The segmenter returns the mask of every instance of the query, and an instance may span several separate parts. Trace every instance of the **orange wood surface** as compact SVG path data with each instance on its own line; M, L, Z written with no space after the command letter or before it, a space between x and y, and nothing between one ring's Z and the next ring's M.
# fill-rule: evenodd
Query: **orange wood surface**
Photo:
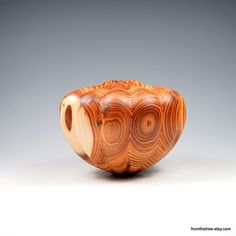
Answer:
M60 111L61 125L65 136L68 142L77 154L86 161L92 165L109 172L119 174L131 174L139 172L148 168L163 158L173 147L179 138L184 127L186 116L186 107L182 96L174 90L168 88L148 85L135 80L109 80L104 83L94 86L79 89L72 92L65 96L61 102Z

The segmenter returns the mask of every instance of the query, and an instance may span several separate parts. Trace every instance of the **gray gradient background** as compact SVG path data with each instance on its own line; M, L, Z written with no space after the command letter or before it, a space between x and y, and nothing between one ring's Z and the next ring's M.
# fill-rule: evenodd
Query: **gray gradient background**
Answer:
M145 83L170 87L176 89L184 96L187 106L187 122L184 132L176 146L167 157L154 167L132 180L116 180L137 183L181 183L199 181L235 181L236 153L235 133L236 69L236 1L30 1L10 1L0 1L0 102L1 106L0 131L0 183L8 185L14 183L52 185L106 182L109 176L88 165L75 155L66 142L59 126L59 104L62 97L71 90L103 82L109 79L125 79L134 78Z

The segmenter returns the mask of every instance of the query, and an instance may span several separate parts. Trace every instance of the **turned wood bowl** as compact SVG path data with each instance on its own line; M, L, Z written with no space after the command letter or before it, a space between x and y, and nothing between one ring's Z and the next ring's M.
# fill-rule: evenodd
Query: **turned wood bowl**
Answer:
M60 120L62 129L65 137L72 149L83 159L90 164L106 171L117 174L133 174L145 170L163 158L173 147L179 138L184 127L186 116L186 107L183 97L175 90L164 87L153 86L142 83L136 80L109 80L104 83L94 86L78 89L67 94L63 99L60 106Z

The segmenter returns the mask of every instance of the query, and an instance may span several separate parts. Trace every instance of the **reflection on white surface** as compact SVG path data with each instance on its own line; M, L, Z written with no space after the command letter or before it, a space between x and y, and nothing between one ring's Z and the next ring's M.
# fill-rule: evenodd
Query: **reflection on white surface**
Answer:
M57 235L68 235L72 236L85 235L165 235L191 235L191 227L231 227L231 232L221 232L220 235L235 235L235 229L236 225L235 218L236 207L235 202L236 196L235 189L236 185L235 170L235 164L231 162L223 163L221 157L212 159L203 157L189 158L185 156L175 156L171 155L152 168L136 176L127 178L118 178L97 169L76 158L66 159L62 158L54 162L32 162L27 165L18 163L2 165L0 175L0 235L22 235L26 236ZM206 235L202 231L200 235Z

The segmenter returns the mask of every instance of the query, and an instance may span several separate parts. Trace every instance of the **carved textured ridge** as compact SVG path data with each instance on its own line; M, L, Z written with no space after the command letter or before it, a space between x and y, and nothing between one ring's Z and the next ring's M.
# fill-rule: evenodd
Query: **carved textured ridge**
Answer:
M60 109L61 125L67 140L76 153L89 163L97 167L110 172L119 174L130 173L136 173L150 167L163 158L173 147L179 138L184 127L186 116L186 107L182 96L177 92L169 88L153 86L144 84L136 80L109 80L104 83L94 86L78 89L66 95L62 101ZM65 110L69 105L71 110Z

